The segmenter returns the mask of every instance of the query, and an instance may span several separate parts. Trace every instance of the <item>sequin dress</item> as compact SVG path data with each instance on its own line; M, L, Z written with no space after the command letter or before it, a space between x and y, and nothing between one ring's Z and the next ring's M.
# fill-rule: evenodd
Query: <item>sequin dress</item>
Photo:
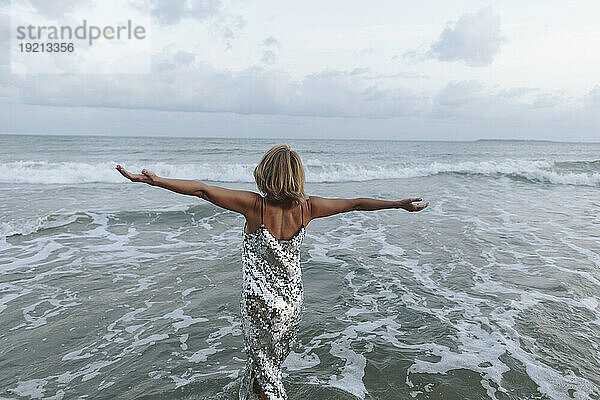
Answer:
M249 234L244 231L242 259L243 265L243 288L240 302L244 340L244 350L247 354L246 366L239 391L239 400L259 399L259 396L252 392L253 379L257 379L261 387L269 400L288 400L282 381L281 365L290 352L291 346L295 341L303 307L304 295L300 262L300 249L305 233L302 208L302 226L292 238L285 240L274 237L262 222L263 207L261 198L261 226L254 232Z

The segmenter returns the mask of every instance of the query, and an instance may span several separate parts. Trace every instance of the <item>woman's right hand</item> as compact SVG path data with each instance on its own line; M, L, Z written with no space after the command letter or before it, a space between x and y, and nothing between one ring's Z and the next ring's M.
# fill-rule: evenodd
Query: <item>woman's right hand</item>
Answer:
M423 198L410 198L406 199L400 200L400 205L399 207L404 209L407 211L411 212L415 212L420 211L426 208L429 204L429 202L428 202L424 204L412 204L414 203L421 202Z
M154 184L158 177L153 173L147 170L146 169L142 170L142 174L133 174L124 169L121 165L117 165L115 168L126 178L133 182L141 182L149 184Z

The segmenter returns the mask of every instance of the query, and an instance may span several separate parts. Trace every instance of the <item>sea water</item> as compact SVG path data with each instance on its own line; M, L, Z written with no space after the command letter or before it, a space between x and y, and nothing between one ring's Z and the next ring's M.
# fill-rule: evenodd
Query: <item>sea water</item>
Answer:
M326 197L371 197L389 200L420 196L431 205L420 214L396 210L347 213L310 222L301 252L306 304L297 344L284 365L284 381L291 399L600 399L600 144L511 141L433 142L45 136L0 135L0 399L235 399L245 360L239 313L243 217L199 199L124 179L114 168L118 164L135 173L146 167L160 176L200 180L235 189L256 190L252 173L263 152L276 143L286 142L302 156L306 172L306 193Z

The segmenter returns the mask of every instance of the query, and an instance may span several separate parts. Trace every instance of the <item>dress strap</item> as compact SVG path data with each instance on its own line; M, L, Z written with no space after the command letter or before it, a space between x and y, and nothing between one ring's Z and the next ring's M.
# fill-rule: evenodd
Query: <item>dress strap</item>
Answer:
M263 223L263 206L264 198L261 196L260 195L261 201L261 226Z
M300 205L301 209L301 214L302 222L302 226L304 226L303 219L303 209L302 204Z

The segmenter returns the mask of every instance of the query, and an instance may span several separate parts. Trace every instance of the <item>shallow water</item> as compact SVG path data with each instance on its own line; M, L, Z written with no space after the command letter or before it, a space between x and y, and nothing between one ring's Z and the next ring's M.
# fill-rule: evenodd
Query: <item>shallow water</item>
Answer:
M600 399L600 312L598 292L600 288L600 144L483 141L469 143L329 141L288 140L305 161L308 193L329 197L423 198L432 204L422 214L392 210L346 214L310 222L302 250L305 308L297 345L285 364L285 383L291 399ZM113 169L117 162L136 172L144 167L167 177L209 180L228 187L255 190L251 169L273 141L236 139L129 138L0 136L0 360L0 398L235 399L245 360L239 316L243 218L198 199L126 181Z

